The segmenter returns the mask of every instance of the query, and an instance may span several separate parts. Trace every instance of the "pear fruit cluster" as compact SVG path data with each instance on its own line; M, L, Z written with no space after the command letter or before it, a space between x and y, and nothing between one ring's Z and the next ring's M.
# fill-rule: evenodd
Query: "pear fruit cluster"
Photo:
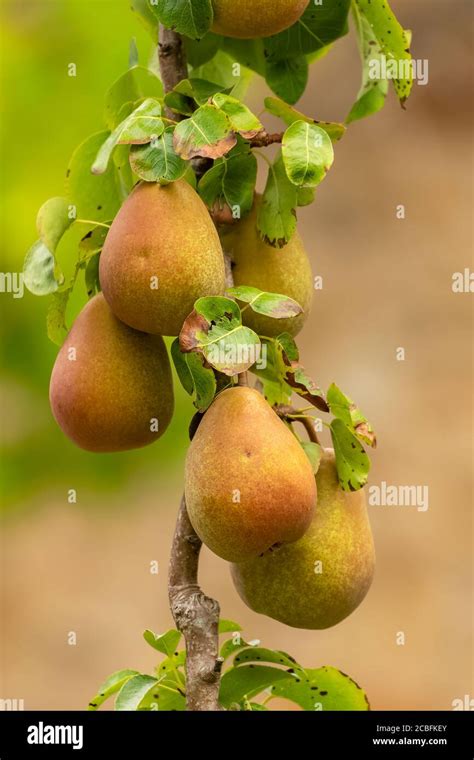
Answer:
M308 5L309 0L260 0L256 2L252 0L212 0L214 15L213 32L231 37L248 39L271 36L288 28L298 21Z
M50 383L50 403L55 418L66 435L82 448L96 452L113 452L144 446L154 441L164 433L172 417L174 402L170 362L162 336L175 336L200 296L223 294L225 286L223 255L218 235L205 206L193 188L184 179L166 186L153 183L140 183L125 200L108 233L100 259L99 275L102 291L87 304L77 318L56 359Z

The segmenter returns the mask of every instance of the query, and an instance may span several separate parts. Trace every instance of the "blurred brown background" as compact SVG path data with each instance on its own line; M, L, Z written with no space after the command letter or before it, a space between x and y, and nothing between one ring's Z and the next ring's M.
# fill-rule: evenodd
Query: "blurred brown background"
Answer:
M357 401L378 431L379 448L373 455L372 484L429 485L429 510L421 513L412 507L370 507L378 560L376 579L364 604L345 622L323 632L294 630L248 611L235 593L225 563L203 551L200 580L205 591L220 600L223 615L241 622L247 639L259 638L268 646L287 650L306 666L333 665L352 675L368 693L373 709L451 709L453 699L472 695L472 295L452 293L452 274L472 266L472 202L472 4L467 0L393 0L393 7L404 26L414 31L413 57L429 60L429 86L416 86L404 113L391 93L384 112L354 125L336 149L336 164L318 191L316 204L299 212L299 224L316 273L323 276L324 289L315 293L313 313L299 341L305 366L324 389L334 380ZM83 709L105 675L122 667L151 671L155 655L140 637L147 626L160 633L173 625L167 605L166 570L175 516L179 502L190 405L179 392L179 411L170 434L145 453L92 459L67 442L52 421L47 400L48 375L54 356L43 328L44 304L30 295L16 302L4 293L6 354L1 403L6 421L4 502L8 505L3 529L2 698L23 698L27 709ZM6 262L1 269L19 268L26 248L33 242L35 209L50 195L61 194L63 173L71 151L82 138L100 126L101 99L107 85L124 70L129 36L136 35L145 52L150 43L126 7L127 2L3 2L2 76L9 89L7 128L2 151L6 161L2 223ZM353 34L336 43L329 55L312 67L310 85L299 107L319 119L343 120L359 87L360 64ZM73 92L63 73L68 61L83 63ZM266 92L261 83L254 84L248 100L257 110ZM78 504L68 504L67 489L78 488ZM397 205L405 204L406 220L396 219ZM159 576L149 574L150 561L159 561ZM66 643L69 631L77 632L77 646ZM396 361L396 348L405 348L406 361ZM405 646L396 645L397 632L405 632Z

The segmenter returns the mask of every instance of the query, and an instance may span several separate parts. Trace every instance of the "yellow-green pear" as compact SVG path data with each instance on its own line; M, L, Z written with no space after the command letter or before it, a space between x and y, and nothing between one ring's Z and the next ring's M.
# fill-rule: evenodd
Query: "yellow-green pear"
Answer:
M298 540L310 525L316 501L316 486L311 464L298 441L256 389L237 387L221 391L205 414L190 445L186 459L185 486L186 503L191 522L200 539L215 553L228 561L240 561L257 556L275 546Z
M115 315L124 322L135 329L154 334L174 336L180 333L183 322L193 309L195 301L202 296L223 294L225 286L225 275L222 250L216 230L205 206L194 189L183 179L167 185L143 182L136 186L119 211L108 233L101 256L99 274L102 290L106 299Z
M301 238L297 231L283 248L274 248L262 240L257 228L257 213L262 197L256 196L252 211L234 226L224 230L221 234L224 250L231 256L234 285L252 286L264 291L283 294L297 301L303 309L303 313L294 317L277 319L255 313L248 307L242 315L244 324L259 334L274 337L283 332L288 332L294 336L300 332L310 312L313 293L313 278L310 263Z
M247 39L271 36L292 26L302 15L308 4L309 0L260 0L256 2L252 0L212 0L214 12L214 20L212 31L226 36Z
M112 452L141 447L153 442L164 433L172 417L174 403L171 371L167 351L162 338L137 331L120 322L112 313L102 294L98 294L88 302L75 321L58 355L53 369L50 386L50 401L53 415L65 434L81 448L95 452Z
M318 502L312 523L305 535L298 541L231 567L232 576L239 595L251 609L293 627L308 629L323 629L337 624L353 612L363 600L371 584L374 572L375 560L373 540L367 513L364 491L346 492L339 486L333 450L326 450L317 473Z

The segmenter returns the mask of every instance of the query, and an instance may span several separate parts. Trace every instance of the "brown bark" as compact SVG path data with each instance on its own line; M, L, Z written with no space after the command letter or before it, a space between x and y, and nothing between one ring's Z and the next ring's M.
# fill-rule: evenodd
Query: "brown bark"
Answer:
M186 643L186 699L187 709L191 711L207 711L220 710L218 699L220 676L222 661L218 655L218 626L220 611L218 602L206 596L201 590L197 582L199 558L202 543L191 525L183 496L176 524L169 567L169 596L170 606L177 628L183 633Z

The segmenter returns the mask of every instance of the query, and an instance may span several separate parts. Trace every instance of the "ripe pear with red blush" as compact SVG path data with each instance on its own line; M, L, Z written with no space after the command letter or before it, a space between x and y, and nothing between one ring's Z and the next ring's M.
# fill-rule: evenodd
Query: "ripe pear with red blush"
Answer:
M192 525L201 539L214 553L227 560L236 562L256 557L269 549L301 538L310 525L316 502L316 485L311 465L303 449L296 438L257 390L245 387L235 387L221 392L204 415L192 441L186 458L185 487L186 504Z
M54 417L66 435L81 448L94 452L115 452L144 446L158 439L166 430L172 417L174 403L171 370L167 351L162 338L134 330L121 322L114 316L102 294L97 294L83 309L74 323L56 359L50 383L50 402Z

